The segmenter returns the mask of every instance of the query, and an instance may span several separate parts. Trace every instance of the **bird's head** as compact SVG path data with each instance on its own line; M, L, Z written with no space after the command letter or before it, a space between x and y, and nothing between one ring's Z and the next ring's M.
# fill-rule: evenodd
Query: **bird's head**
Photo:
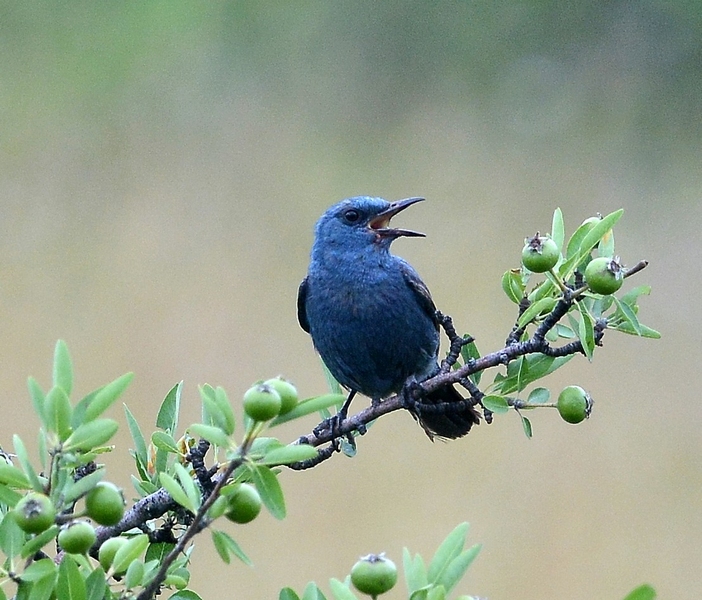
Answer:
M329 243L343 247L350 247L376 246L387 248L393 240L401 236L414 237L424 237L424 234L410 230L390 227L391 218L411 205L424 200L424 198L408 198L391 203L381 198L367 197L363 196L346 199L329 208L318 221L315 229L316 243Z

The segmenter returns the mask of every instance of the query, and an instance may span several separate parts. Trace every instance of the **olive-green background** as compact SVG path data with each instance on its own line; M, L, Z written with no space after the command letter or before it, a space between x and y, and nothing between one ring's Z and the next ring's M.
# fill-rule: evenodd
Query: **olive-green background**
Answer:
M400 240L393 248L420 271L441 308L486 351L500 348L516 313L499 288L503 271L517 265L524 236L549 229L553 208L562 206L569 234L586 216L626 208L616 234L618 251L629 266L646 257L652 264L634 282L652 284L653 295L642 300L641 320L664 333L659 342L609 332L592 365L580 357L547 381L553 392L572 382L588 388L597 402L591 420L574 428L547 410L532 415L536 437L527 441L514 414L480 426L463 441L431 444L406 413L383 418L360 443L356 460L338 457L307 473L282 472L289 516L281 523L266 515L247 527L227 526L256 565L222 565L205 534L197 540L191 586L206 598L276 598L279 588L344 576L359 554L383 550L400 563L403 545L427 556L459 521L471 521L470 541L485 544L459 591L499 600L620 598L640 582L652 583L666 599L698 598L702 592L702 466L699 299L702 168L702 9L697 1L562 2L499 0L495 2L62 2L27 0L0 6L0 403L0 443L7 447L15 431L35 448L37 421L30 409L25 381L30 373L48 387L55 339L67 339L75 364L78 396L131 369L137 374L124 400L149 431L161 399L176 381L186 380L182 427L199 419L198 383L222 384L235 402L254 380L283 372L308 396L326 391L319 363L294 314L297 285L305 273L314 220L332 203L349 195L426 196L428 201L405 212L397 222L428 233L426 240ZM120 406L111 410L123 425L108 463L111 478L131 492L129 442ZM311 418L279 432L290 441L316 424Z

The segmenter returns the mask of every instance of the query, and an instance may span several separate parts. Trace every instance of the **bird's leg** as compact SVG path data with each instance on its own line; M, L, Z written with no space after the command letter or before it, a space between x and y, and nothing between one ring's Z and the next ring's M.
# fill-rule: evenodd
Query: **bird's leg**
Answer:
M347 417L349 408L352 401L356 394L356 390L351 390L347 398L337 413L324 421L313 431L317 434L321 431L325 430L329 428L333 439L340 437L340 433L339 433L341 426Z
M414 377L410 377L405 383L400 393L403 407L416 415L418 407L421 403L421 398L424 394L424 391Z

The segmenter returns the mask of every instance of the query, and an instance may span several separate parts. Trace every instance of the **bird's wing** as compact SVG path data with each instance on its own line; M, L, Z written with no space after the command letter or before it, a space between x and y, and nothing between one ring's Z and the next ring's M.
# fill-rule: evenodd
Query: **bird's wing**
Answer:
M438 320L436 314L436 308L428 288L413 268L406 262L400 260L400 268L404 279L408 286L414 293L421 307L438 328Z
M310 328L306 310L306 302L309 286L307 277L305 277L301 283L298 290L297 305L297 313L298 321L301 327L305 332L310 333Z

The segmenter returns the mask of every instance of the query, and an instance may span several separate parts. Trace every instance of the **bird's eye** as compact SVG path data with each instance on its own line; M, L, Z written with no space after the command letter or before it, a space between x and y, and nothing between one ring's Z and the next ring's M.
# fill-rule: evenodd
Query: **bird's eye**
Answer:
M360 212L354 209L348 209L344 214L344 219L349 223L354 223L358 222L361 217Z

